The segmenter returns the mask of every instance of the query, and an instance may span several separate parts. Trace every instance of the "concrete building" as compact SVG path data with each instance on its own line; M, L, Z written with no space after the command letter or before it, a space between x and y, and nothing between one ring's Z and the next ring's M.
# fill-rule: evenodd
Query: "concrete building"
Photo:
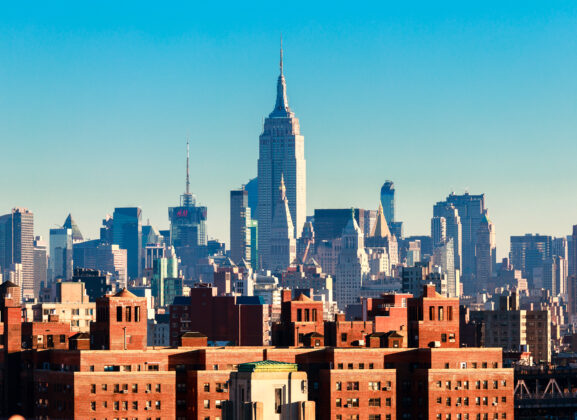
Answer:
M278 196L277 190L283 176L286 187L286 196L289 204L290 214L294 227L294 235L300 235L306 218L306 163L304 153L304 138L300 133L299 121L289 107L286 91L286 83L283 71L282 46L281 48L280 73L277 83L276 103L274 109L265 120L263 131L259 139L258 180L258 212L257 216L259 227L258 241L260 258L263 263L262 267L266 269L270 268L269 264L271 231Z
M223 419L248 420L282 420L312 420L316 419L314 402L308 400L308 380L306 372L298 371L298 364L268 360L257 362L239 364L237 372L231 372L229 389L230 395L229 406Z
M526 310L520 309L518 296L514 293L509 296L500 296L498 311L472 311L470 315L471 321L482 325L482 333L478 345L488 347L500 347L505 350L517 351L526 346L536 362L550 362L552 353L551 348L551 316L548 309L540 310Z
M73 244L74 266L75 269L87 269L96 270L110 274L111 281L117 284L120 289L128 286L127 249L121 249L119 245L104 243L99 240L94 240Z
M445 231L446 239L453 239L455 267L456 269L461 270L462 264L462 230L461 219L458 211L453 204L446 202L437 202L433 208L433 217L439 217L444 219Z

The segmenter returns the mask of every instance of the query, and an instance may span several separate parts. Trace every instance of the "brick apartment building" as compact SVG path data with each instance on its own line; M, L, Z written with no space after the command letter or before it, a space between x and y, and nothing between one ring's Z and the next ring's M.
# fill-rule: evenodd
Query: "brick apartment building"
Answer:
M0 288L0 309L3 327L1 380L2 416L19 412L28 418L49 419L216 419L231 418L231 407L238 406L238 394L232 395L229 386L242 364L269 361L295 365L302 380L300 391L306 391L308 400L303 407L316 407L316 419L459 419L513 419L513 371L502 367L501 349L450 348L451 343L441 343L441 347L401 348L327 347L308 340L315 332L305 334L299 346L206 347L205 333L187 334L180 339L181 346L158 348L146 347L146 301L125 291L97 300L97 319L89 337L79 334L68 341L73 349L22 349L21 342L23 330L18 286L3 284ZM310 310L307 321L306 309L314 309L315 302L298 300L284 305L291 338L299 342L300 331L296 333L300 308L300 322L318 324ZM284 413L286 395L280 392L277 412ZM425 308L434 307L437 315L440 304L436 298ZM261 406L276 404L277 400L264 402ZM435 336L426 340L438 341Z

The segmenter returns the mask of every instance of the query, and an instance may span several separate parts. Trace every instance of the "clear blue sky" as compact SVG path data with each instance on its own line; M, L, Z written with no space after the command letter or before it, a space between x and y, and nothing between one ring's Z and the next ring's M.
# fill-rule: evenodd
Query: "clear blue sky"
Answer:
M0 212L24 205L36 213L36 233L46 236L49 227L61 223L71 211L85 235L96 237L101 219L116 206L139 205L154 226L167 228L167 206L176 204L184 188L185 140L190 135L192 152L192 188L201 203L209 207L209 235L228 241L229 191L255 176L262 119L273 109L278 63L279 33L283 33L289 101L300 120L305 139L308 170L308 213L319 207L377 207L380 187L386 178L396 181L399 219L404 220L407 234L428 234L433 204L451 192L486 193L490 215L496 226L499 256L508 252L508 235L532 232L564 236L577 221L577 3L573 1L473 2L266 2L193 2L144 4L140 2L3 2L0 9Z

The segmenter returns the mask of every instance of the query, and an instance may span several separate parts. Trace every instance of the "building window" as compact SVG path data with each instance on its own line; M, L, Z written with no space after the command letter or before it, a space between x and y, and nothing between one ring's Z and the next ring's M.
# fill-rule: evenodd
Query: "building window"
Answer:
M342 389L342 383L340 382L336 382L335 384L335 388L338 392L339 391Z
M374 364L373 363L369 363L369 369L374 369Z
M447 334L443 333L441 335L441 340L443 343L447 342Z
M282 388L275 388L275 394L274 392L275 398L275 413L279 414L281 413L282 403Z
M107 384L102 384L102 389L103 391L107 391Z
M438 309L438 319L439 321L443 321L444 319L443 308L441 305Z
M203 403L203 407L206 409L210 408L210 400L204 400Z
M341 333L341 341L346 342L347 340L347 334L345 333Z
M452 321L453 319L453 308L450 306L448 306L447 309L447 319L448 321Z
M62 334L61 334L59 338L59 342L61 343L65 343L66 341L66 335Z
M119 306L115 309L117 309L116 320L118 322L122 322L122 308L123 307Z
M370 398L369 401L369 407L380 407L381 405L381 399L379 398Z
M391 398L386 398L385 400L385 404L387 407L391 407L392 402Z
M215 400L215 408L219 409L222 408L222 401L220 400Z
M343 369L343 363L338 363L337 368L339 369Z
M354 367L353 363L349 363L348 365L348 369L354 369Z
M359 402L358 398L351 398L347 399L347 406L350 407L357 407L359 406Z
M157 393L161 392L161 384L156 384L156 392L159 392Z
M210 384L208 383L204 383L203 388L204 392L210 392Z
M92 394L96 393L96 386L95 384L91 384L90 389L92 390L90 391Z
M138 384L133 384L132 387L132 391L133 393L137 393L138 391Z
M429 320L431 320L431 321L435 319L435 316L434 307L430 306L432 307L429 307Z
M123 401L122 404L122 409L124 410L128 410L128 403L127 401Z
M359 369L364 369L364 363L359 363Z
M347 390L359 390L359 382L347 382Z
M133 401L132 404L132 409L134 410L138 410L138 401Z
M157 400L155 404L156 409L159 410L161 409L161 401Z
M94 411L96 410L96 403L97 402L93 401L89 404L91 404L91 410Z
M342 406L342 402L341 398L337 398L335 401L336 407L340 407Z
M302 309L297 309L297 322L302 322Z
M370 414L369 416L369 420L381 420L381 416L378 414Z
M134 322L140 322L140 308L139 306L135 306L134 309Z
M369 382L368 384L369 390L376 391L380 390L381 386L380 382Z

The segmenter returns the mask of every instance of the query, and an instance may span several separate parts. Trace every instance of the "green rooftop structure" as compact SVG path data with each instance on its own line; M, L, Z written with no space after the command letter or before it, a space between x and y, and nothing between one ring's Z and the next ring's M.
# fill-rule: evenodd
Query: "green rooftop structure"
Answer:
M298 372L298 366L297 364L266 360L267 361L262 361L239 364L238 369L239 372Z

